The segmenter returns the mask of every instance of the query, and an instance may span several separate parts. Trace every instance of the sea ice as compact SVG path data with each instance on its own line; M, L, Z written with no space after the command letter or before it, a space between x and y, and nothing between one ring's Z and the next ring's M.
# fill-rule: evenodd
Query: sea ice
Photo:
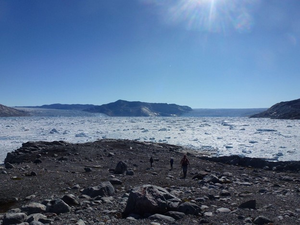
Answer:
M155 117L148 118L134 117L101 117L97 116L49 117L42 117L6 118L0 118L0 162L4 160L7 152L12 151L20 147L24 142L31 141L48 141L63 140L68 142L77 143L108 138L138 140L143 141L160 142L179 145L199 151L215 155L229 155L233 154L242 155L246 154L250 157L275 158L279 160L300 160L300 120L292 120L253 119L238 117L227 118L209 117L205 118L199 117L179 117L175 118Z

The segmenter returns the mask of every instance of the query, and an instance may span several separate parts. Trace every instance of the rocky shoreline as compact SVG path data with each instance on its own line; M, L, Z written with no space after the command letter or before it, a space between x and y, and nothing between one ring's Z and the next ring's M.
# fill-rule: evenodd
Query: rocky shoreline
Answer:
M240 158L236 156L213 158L209 158L178 146L164 144L141 142L126 140L115 140L105 139L94 142L81 144L73 144L59 141L53 142L25 142L21 148L7 155L4 165L0 167L1 190L0 195L0 224L111 224L295 224L300 223L300 189L299 162L268 162L262 159ZM187 178L183 180L179 163L183 153L187 153L190 164ZM174 168L170 168L169 161L172 156L174 160ZM151 156L154 160L153 167L148 163Z

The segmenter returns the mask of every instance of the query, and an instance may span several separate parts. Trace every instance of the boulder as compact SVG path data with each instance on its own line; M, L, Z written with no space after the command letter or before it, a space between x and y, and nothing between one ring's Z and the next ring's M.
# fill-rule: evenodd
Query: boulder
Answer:
M42 204L34 202L32 202L30 203L21 207L22 211L26 212L28 215L36 213L42 213L46 211L46 206Z
M122 185L122 181L119 179L115 178L111 178L110 181L111 184L116 185Z
M24 213L7 213L4 215L3 224L4 225L18 224L23 222L27 219L27 215Z
M71 207L66 203L63 200L59 199L55 199L57 200L52 200L48 206L47 207L47 211L57 213L57 214L70 212L71 211Z
M80 204L78 200L75 196L76 195L70 194L66 194L68 195L64 195L62 199L63 201L69 205L78 205Z
M114 174L123 174L127 171L127 167L126 163L122 162L124 161L119 161L116 167L114 172L116 173Z
M251 200L247 201L239 205L239 208L245 208L252 209L256 209L256 200Z
M221 183L221 182L218 177L212 174L208 174L210 175L207 175L203 177L203 181L206 183L211 183L209 182L216 183Z
M201 208L196 204L189 202L185 202L181 204L180 204L178 208L178 211L187 214L197 215L201 212Z
M272 221L268 218L264 216L259 216L255 218L253 222L255 224L261 225L266 224L272 223Z
M153 185L144 185L133 188L130 193L127 202L126 207L122 215L126 217L126 216L132 213L143 215L146 214L157 214L155 213L163 214L169 211L173 211L177 209L181 201L180 199L171 194L164 188Z
M185 215L185 213L176 211L168 211L166 215L170 216L176 220L182 219Z
M102 182L99 186L91 187L87 188L83 190L82 194L87 195L93 198L97 196L110 196L114 195L115 191L115 190L112 184L108 181L106 182Z
M158 221L162 221L167 223L171 223L175 222L175 219L172 217L160 214L153 214L155 215L150 215L152 216L148 217L148 219Z
M34 222L40 222L42 224L46 223L46 224L48 223L49 225L52 221L51 220L47 218L48 217L40 213L34 213L36 214L32 214L28 216L27 221L28 223L32 224Z

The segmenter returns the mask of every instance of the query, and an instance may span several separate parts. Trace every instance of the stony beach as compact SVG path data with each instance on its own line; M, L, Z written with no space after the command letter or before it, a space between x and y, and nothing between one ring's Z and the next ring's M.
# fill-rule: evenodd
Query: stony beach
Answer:
M0 201L0 224L101 224L296 224L300 223L300 177L298 171L298 164L294 164L290 168L289 163L265 164L256 161L254 164L237 160L212 160L196 152L173 145L123 140L104 139L95 142L80 144L74 144L63 142L25 142L21 148L7 155L4 165L0 166L0 180L1 184ZM186 180L182 178L180 162L183 154L187 154L190 163ZM149 157L154 158L153 167L150 167ZM173 169L170 168L170 158L174 159Z

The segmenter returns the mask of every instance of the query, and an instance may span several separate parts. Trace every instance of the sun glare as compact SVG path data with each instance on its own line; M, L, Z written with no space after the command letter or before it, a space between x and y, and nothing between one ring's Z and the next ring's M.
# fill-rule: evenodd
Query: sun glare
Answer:
M164 1L167 2L164 6L167 11L167 21L175 23L181 23L185 25L187 30L198 30L219 33L227 33L233 30L243 33L247 32L251 32L254 23L251 14L251 10L254 5L259 1L257 0L175 0L173 1Z

